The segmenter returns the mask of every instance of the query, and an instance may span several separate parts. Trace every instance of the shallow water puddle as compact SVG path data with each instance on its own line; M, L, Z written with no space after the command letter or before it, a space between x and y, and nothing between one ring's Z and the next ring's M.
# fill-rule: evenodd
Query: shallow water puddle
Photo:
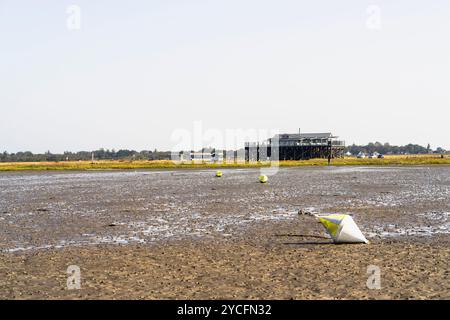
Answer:
M412 226L399 226L395 224L379 225L371 227L365 229L365 235L369 238L382 238L401 237L410 236L429 237L440 234L450 234L450 223L448 220L449 212L429 212L425 213L420 213L415 215L423 220L420 225Z
M236 215L224 217L213 216L215 217L204 216L197 212L193 212L190 216L185 216L179 219L171 218L155 218L150 221L118 222L111 223L114 226L128 227L129 231L123 234L117 235L107 235L83 234L81 239L61 240L56 244L48 244L36 246L19 247L4 249L0 251L7 252L11 252L35 250L41 249L60 248L71 246L95 245L100 244L123 244L153 242L163 240L172 239L177 240L190 237L210 237L211 234L219 234L224 237L231 236L230 230L236 227L243 226L261 221L268 221L275 220L277 221L294 219L297 215L297 211L289 211L281 207L263 213L257 212L247 215Z

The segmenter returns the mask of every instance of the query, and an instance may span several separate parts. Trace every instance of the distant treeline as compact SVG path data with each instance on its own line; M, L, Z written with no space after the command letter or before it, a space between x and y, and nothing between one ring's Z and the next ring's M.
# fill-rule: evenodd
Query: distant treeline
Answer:
M74 153L72 152L65 152L62 154L56 154L49 151L43 154L34 154L28 151L24 152L10 153L4 152L0 154L0 162L30 162L53 161L69 161L92 160L92 154L95 160L165 160L170 159L171 154L167 151L156 151L158 150L150 151L145 150L140 152L133 150L117 150L119 151L104 149L100 149L93 151L82 151Z
M102 148L94 151L66 152L62 154L56 154L49 151L43 154L34 154L28 151L24 152L10 153L6 152L0 153L0 162L31 162L54 161L69 161L92 160L92 154L95 160L171 160L171 151L157 151L159 150L149 151L145 150L140 152L133 150L106 150ZM345 151L355 155L361 152L368 154L376 152L383 154L409 154L446 153L445 149L439 148L432 150L429 145L425 147L415 144L410 144L403 146L392 146L388 143L383 144L377 142L362 146L354 145L347 146Z
M374 143L370 143L364 146L359 146L354 144L346 147L346 152L349 152L355 155L361 152L367 154L371 154L377 152L383 154L420 154L437 153L442 154L447 152L439 146L436 150L432 150L429 144L425 147L415 144L410 144L403 146L393 146L388 143L383 144L379 142Z

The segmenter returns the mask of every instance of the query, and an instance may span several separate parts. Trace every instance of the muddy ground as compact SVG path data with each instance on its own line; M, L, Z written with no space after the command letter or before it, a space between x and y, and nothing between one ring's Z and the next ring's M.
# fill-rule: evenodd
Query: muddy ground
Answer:
M447 165L421 167L356 167L284 168L269 178L269 184L260 184L257 180L259 169L237 169L223 170L223 178L216 178L211 170L84 172L21 172L0 174L0 298L12 299L43 298L191 299L226 298L322 299L371 298L404 299L415 298L450 299L450 287L448 266L449 256L450 169ZM371 245L334 245L327 237L322 226L310 217L297 214L299 208L320 213L351 213ZM78 265L81 271L81 290L67 290L68 265ZM380 268L381 289L368 289L367 284L369 264Z

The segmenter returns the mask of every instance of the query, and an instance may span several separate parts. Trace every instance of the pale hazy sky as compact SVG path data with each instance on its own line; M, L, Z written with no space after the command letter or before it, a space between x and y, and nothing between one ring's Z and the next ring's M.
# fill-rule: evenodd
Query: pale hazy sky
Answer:
M62 152L103 148L154 149L171 149L175 143L173 133L193 129L195 121L201 121L203 128L223 131L235 129L277 129L284 132L331 131L350 143L364 144L370 141L389 142L393 144L417 143L450 149L450 1L372 0L313 1L285 0L164 1L0 0L0 151ZM76 29L76 13L67 10L71 4L80 7L80 29Z

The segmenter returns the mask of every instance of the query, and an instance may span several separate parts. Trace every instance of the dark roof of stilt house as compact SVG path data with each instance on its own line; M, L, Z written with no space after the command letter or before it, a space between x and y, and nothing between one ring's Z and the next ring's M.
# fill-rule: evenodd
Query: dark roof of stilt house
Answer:
M286 134L279 134L275 135L272 139L276 139L276 138L285 140L286 139L300 140L303 139L324 139L337 138L337 136L334 136L330 133L300 133L290 134L284 133Z

